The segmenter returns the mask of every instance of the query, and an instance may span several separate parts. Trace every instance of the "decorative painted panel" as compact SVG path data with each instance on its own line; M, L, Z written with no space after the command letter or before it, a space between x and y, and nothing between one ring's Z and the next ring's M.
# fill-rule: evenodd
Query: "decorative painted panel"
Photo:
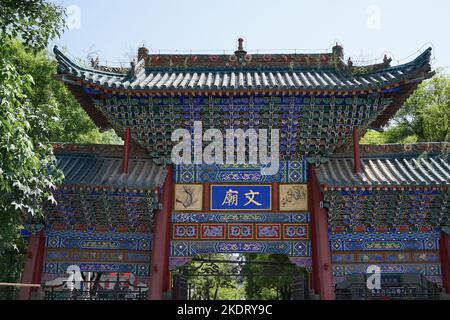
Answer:
M202 211L203 201L203 184L175 184L174 207L174 211Z
M180 239L184 239L185 240L190 239L195 240L193 239L198 239L199 235L198 230L199 230L199 226L195 224L177 224L172 226L173 230L173 232L172 239L176 240Z
M310 223L310 213L277 213L257 212L247 213L243 212L217 213L179 213L177 212L172 214L172 223L211 223L234 222L251 222L255 223L258 222L263 223L267 222L280 223Z
M360 273L365 274L366 270L369 265L375 265L380 266L383 273L417 273L422 274L434 282L440 282L436 280L441 274L439 258L439 232L396 232L394 233L331 233L330 237L332 252L333 274L336 278L336 281L344 279L347 275Z
M115 272L126 273L130 272L138 276L149 276L150 272L149 267L149 263L142 264L118 263L88 263L60 262L46 261L44 264L44 268L43 272L49 274L65 274L68 267L75 264L80 267L81 272Z
M376 264L383 263L439 263L439 251L406 251L384 252L376 252L366 251L364 252L332 252L332 259L333 263L341 264L370 263Z
M308 226L310 225L304 224L299 224L295 223L297 224L283 224L283 235L285 239L296 239L294 240L307 239L308 237Z
M298 160L280 161L280 167L279 171L276 175L268 176L261 175L261 166L241 165L181 165L175 166L175 182L180 183L265 183L277 182L284 183L307 183L307 162L303 159Z
M280 130L280 156L283 160L300 159L305 155L314 156L318 162L334 153L337 148L346 144L354 126L365 127L373 120L392 102L392 98L385 99L377 93L362 95L269 95L212 96L195 96L189 95L158 97L132 97L121 95L110 95L104 99L94 99L95 108L105 115L109 124L115 128L131 128L141 146L145 148L161 163L170 163L172 146L171 133L178 128L185 128L193 130L193 121L202 121L204 130L211 128L223 130L235 128L246 129L276 128Z
M48 230L46 232L46 255L44 265L44 274L65 274L69 265L77 265L83 271L133 273L137 276L149 276L150 255L152 243L152 236L148 234L138 233L117 233L83 232L65 231L61 232Z
M233 240L237 239L242 240L263 240L267 241L280 240L309 240L309 224L290 223L286 224L280 223L239 223L173 223L172 228L173 229L172 236L172 240L210 240L215 239L224 240L226 239Z
M279 184L279 210L284 212L289 211L308 211L308 189L306 184Z
M201 227L201 239L225 239L226 237L226 224L222 223L206 223L200 225Z
M405 273L422 274L428 276L441 276L441 271L440 264L379 264L382 273ZM346 276L352 274L365 274L367 269L370 264L333 264L333 276L337 277L341 277Z
M152 235L140 233L112 233L90 232L74 232L66 231L62 232L54 231L46 231L46 248L68 248L91 249L98 249L115 250L119 249L128 250L133 250L150 251L152 243Z
M128 232L132 233L137 232L150 233L153 220L153 213L157 208L158 201L157 196L153 191L122 190L102 189L90 187L69 187L65 186L53 192L58 205L46 204L44 209L47 217L47 225L54 230L79 231L84 231L88 232L93 231Z
M439 246L439 232L408 232L406 233L340 233L331 233L330 235L331 247L333 251L364 251L397 250L401 251L408 250L429 250L431 251L438 250Z
M311 246L309 241L228 241L172 241L171 250L171 257L191 257L200 254L227 253L255 253L278 254L283 254L296 257L311 257Z
M441 226L447 225L450 218L449 212L449 192L435 188L423 190L399 188L392 190L386 186L367 190L354 190L350 188L325 192L325 205L328 209L329 224L333 232L373 232L378 231L385 232L394 230L404 232L411 231L415 232L437 230Z
M254 228L253 224L248 224L241 223L237 224L228 224L228 238L232 240L234 239L245 240L254 239Z
M191 237L187 236L183 238L173 238L171 244L173 257L189 257L204 253L263 253L284 254L295 257L310 257L311 252L310 245L309 223L310 219L309 213L262 213L172 213L173 233L180 235L176 230L180 228L184 230L189 225L195 230L199 230L199 239L195 236Z
M280 212L270 212L275 205L272 198L274 194L273 185L269 184L274 182L297 185L304 185L307 181L307 163L305 159L297 160L281 161L278 174L271 176L262 176L260 166L242 165L180 165L175 167L174 174L174 181L179 184L185 184L208 183L209 191L204 193L209 195L210 207L204 210L212 209L212 212L186 212L175 210L172 214L172 231L171 256L178 259L191 257L203 253L243 253L247 252L285 254L291 257L310 258L310 237L309 230L310 214L299 209ZM193 232L186 232L187 228Z

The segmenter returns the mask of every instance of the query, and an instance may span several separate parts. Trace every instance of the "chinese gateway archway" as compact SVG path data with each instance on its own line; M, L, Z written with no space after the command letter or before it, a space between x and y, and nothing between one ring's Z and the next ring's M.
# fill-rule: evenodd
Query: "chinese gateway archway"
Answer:
M384 127L422 81L433 76L430 64L431 49L426 50L411 62L394 67L386 56L381 64L360 67L344 61L343 47L336 45L329 54L248 54L240 43L238 50L232 55L172 55L150 54L146 48L139 48L137 59L127 68L104 67L94 60L88 68L77 63L55 47L54 52L58 61L58 78L65 83L101 131L112 128L126 140L123 146L56 144L54 148L58 163L65 175L64 183L54 192L58 205L46 205L47 219L43 228L35 226L29 240L29 249L23 283L59 284L70 266L77 266L83 277L100 277L104 287L109 281L122 280L138 288L144 288L150 299L162 299L170 289L170 270L183 265L197 255L212 253L266 253L287 255L293 263L305 268L311 275L311 289L323 299L334 299L339 292L351 293L350 289L363 283L367 267L376 264L398 284L415 275L430 285L434 283L450 292L449 187L450 167L447 144L371 145L359 146L359 139L368 129ZM276 175L263 176L259 167L250 165L171 164L172 132L182 127L193 132L194 121L201 121L204 129L280 129L280 169ZM30 298L31 290L23 289L20 298Z

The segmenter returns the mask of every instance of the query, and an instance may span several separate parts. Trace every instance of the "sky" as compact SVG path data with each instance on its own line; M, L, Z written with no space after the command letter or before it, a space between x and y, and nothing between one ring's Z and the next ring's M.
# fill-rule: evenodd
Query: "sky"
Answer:
M250 52L328 52L336 41L343 45L346 58L351 57L355 64L366 64L381 60L385 53L394 58L393 65L408 62L429 46L433 47L434 68L444 68L448 74L450 65L450 1L438 0L389 0L307 0L184 0L50 0L68 9L67 29L60 39L53 41L50 46L57 45L68 50L71 55L84 60L89 55L99 56L103 64L114 65L127 64L136 53L139 46L144 45L154 53L214 53L233 52L237 47L237 37L245 38L245 49Z

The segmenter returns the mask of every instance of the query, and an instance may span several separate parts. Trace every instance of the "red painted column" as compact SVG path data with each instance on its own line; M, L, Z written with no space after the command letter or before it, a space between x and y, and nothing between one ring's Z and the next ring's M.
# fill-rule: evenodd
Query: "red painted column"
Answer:
M354 158L354 169L355 173L357 173L361 172L360 152L359 138L359 134L358 127L354 127L353 130L353 138Z
M311 217L310 216L311 222L310 221L311 233L311 239L312 261L312 267L311 286L315 294L320 294L319 280L318 253L317 241L315 240L315 236L317 233L315 226L315 220L313 217L313 199L311 190L312 190L310 182L308 188L309 189L308 196L308 204Z
M441 268L442 274L443 286L446 292L450 294L450 236L443 232L441 234L439 248L440 252Z
M167 166L167 175L162 192L162 208L155 213L153 235L153 242L151 268L150 283L150 292L149 299L154 300L161 300L163 297L163 293L170 289L170 273L169 269L170 245L171 216L173 205L174 186L173 181L173 171L172 166Z
M272 184L272 212L276 213L279 212L279 202L278 198L279 194L279 184L276 182Z
M323 201L323 194L321 193L319 183L315 171L316 170L314 165L310 165L309 176L309 191L311 195L310 199L311 201L309 205L311 214L313 230L311 239L313 248L316 252L313 255L313 272L315 272L316 284L322 300L335 300L333 281L331 257L331 251L328 233L328 226L327 211L320 208L320 202Z
M203 186L203 212L210 212L210 183L204 183Z
M128 172L128 166L130 150L131 142L131 129L129 128L128 127L126 131L125 138L123 152L122 172L127 174Z
M22 277L21 284L40 284L41 280L45 248L45 242L44 233L45 232L41 231L35 235L30 235L29 242L26 255L24 271ZM36 290L36 288L22 287L19 294L19 300L30 300L32 292Z

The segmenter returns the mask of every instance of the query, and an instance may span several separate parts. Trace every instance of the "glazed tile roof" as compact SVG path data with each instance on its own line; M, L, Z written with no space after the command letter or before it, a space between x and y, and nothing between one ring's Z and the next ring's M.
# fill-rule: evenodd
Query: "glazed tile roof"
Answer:
M102 129L113 129L122 136L127 128L131 129L133 141L149 152L157 163L170 163L171 142L170 135L177 128L192 128L192 119L202 119L207 127L223 129L232 128L281 128L280 157L290 158L314 157L317 163L326 161L330 155L350 142L352 129L357 126L361 135L369 128L379 128L385 126L421 82L434 74L431 70L431 49L426 50L411 62L395 67L390 66L391 59L386 57L382 63L361 67L343 61L343 48L335 45L331 53L311 54L250 55L241 49L230 55L169 55L149 54L146 48L138 49L138 59L130 64L130 68L112 69L99 65L98 61L91 61L91 67L83 66L71 59L56 47L54 51L58 64L58 78L64 82L96 124Z
M326 187L368 187L391 186L426 186L430 187L437 186L450 186L450 159L447 152L440 153L435 152L419 154L415 153L411 154L406 153L386 155L387 154L374 154L362 155L361 160L362 173L355 173L353 158L348 156L337 155L333 157L326 163L321 165L317 170L317 174L320 184ZM378 146L378 149L382 149L387 146ZM436 144L436 146L444 146L447 144ZM374 146L368 146L371 148L377 148Z
M152 160L147 157L130 157L129 162L129 169L127 174L122 173L122 157L117 155L121 150L121 146L96 146L96 152L89 153L86 146L75 152L69 151L67 146L61 150L55 150L55 154L58 168L62 170L64 174L63 186L85 186L102 188L106 187L111 188L148 190L161 187L164 181L166 173L165 169L154 164ZM108 151L114 151L108 155Z
M297 90L312 91L316 90L329 91L358 91L382 89L404 82L415 82L420 81L429 76L431 47L410 63L391 68L388 63L370 66L362 68L348 66L340 60L333 60L333 55L329 54L319 55L290 55L291 62L280 57L281 62L277 63L265 61L263 55L256 56L252 59L260 63L239 65L226 63L195 64L197 65L182 67L183 63L173 64L173 56L166 57L160 56L160 60L168 60L166 64L152 62L155 57L148 56L141 60L126 73L118 73L106 72L98 69L83 67L70 59L55 46L54 52L59 63L59 72L70 75L87 83L109 89L145 91L201 90ZM316 57L313 63L294 63L293 61L304 61L302 57ZM222 56L217 56L220 63ZM188 58L181 58L182 62Z

